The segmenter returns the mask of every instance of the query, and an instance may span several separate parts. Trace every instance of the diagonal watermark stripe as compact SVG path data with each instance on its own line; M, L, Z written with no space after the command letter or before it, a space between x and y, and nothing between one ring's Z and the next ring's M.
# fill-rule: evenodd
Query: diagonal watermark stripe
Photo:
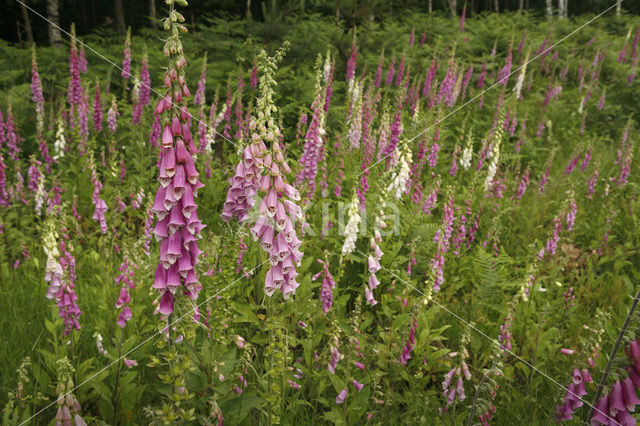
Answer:
M586 405L607 417L614 424L622 426L621 424L607 414L597 408L564 386L556 380L527 361L502 345L498 340L491 337L481 330L458 315L442 304L437 301L432 297L429 301L448 313L464 324L466 326L493 343L497 344L505 351L522 362L533 370L537 372L560 388L570 393ZM428 296L425 293L381 264L381 268L388 272L408 287L426 297ZM368 256L363 252L359 250L355 250L365 257Z
M374 163L366 168L356 176L359 177L373 167L385 160L391 155L397 151L410 143L434 127L438 125L448 118L455 114L466 106L480 97L501 83L499 82L510 77L547 52L549 52L554 48L608 12L619 4L621 4L624 0L620 0L599 14L595 17L579 27L548 48L545 48L543 51L527 62L519 67L501 80L494 83L486 89L469 100L414 136L399 146L398 146L390 153L385 155Z
M133 352L156 337L163 333L164 327L128 351L124 354L101 369L64 394L63 398L74 391L87 383L104 371L108 369ZM172 321L171 325L175 325L189 315L195 313L196 309L200 307L212 299L230 288L242 279L246 277L242 276L221 289L211 296L191 309L174 321ZM52 402L21 423L20 426L24 425L31 420L55 404L57 400ZM249 271L251 273L270 261L266 260Z

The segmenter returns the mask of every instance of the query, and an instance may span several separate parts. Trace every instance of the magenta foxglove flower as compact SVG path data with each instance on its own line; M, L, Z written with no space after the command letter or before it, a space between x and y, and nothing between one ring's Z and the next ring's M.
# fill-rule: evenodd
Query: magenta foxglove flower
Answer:
M342 404L345 402L348 392L347 387L340 392L336 398L336 404Z
M159 312L163 315L170 315L174 309L174 297L179 289L188 297L195 300L201 288L195 270L201 254L197 241L204 226L199 220L195 201L197 190L204 185L198 180L198 172L195 166L194 157L197 151L188 125L189 113L186 107L186 99L191 96L184 77L184 69L187 64L179 38L174 36L167 41L164 54L170 58L165 76L169 78L169 87L164 97L159 100L154 113L163 122L161 157L159 165L159 186L152 209L157 217L153 232L160 243L160 254L153 287L160 292ZM170 53L169 44L177 46L176 53Z
M346 77L346 81L349 82L353 80L355 75L356 64L357 50L356 37L354 31L354 35L351 48L350 57L347 64Z
M250 78L250 86L253 90L257 90L258 85L257 68L257 64L254 60L254 62Z
M13 116L11 107L10 105L7 114L7 118L4 129L6 136L6 141L8 149L9 156L13 161L17 161L21 150L20 146L24 139L18 135Z
M32 63L31 76L32 74L31 84L32 100L36 106L37 131L40 136L44 128L44 99L36 57L35 44L32 48ZM44 159L46 160L46 155L44 155ZM44 146L46 147L46 142Z
M79 54L76 42L75 27L72 23L71 30L71 42L70 46L69 67L70 79L68 93L68 102L71 108L70 113L70 127L75 129L75 116L76 112L75 108L79 106L82 101L83 92L80 75L80 61Z
M131 319L132 313L129 305L131 300L130 291L135 288L135 284L133 280L134 276L134 269L137 269L137 265L130 261L126 254L118 270L120 273L115 279L116 284L121 285L121 289L120 294L115 304L116 309L123 308L118 317L117 324L121 327L125 327L127 322Z
M100 86L98 82L96 84L94 101L93 104L93 119L94 127L96 131L100 131L102 128L103 113L102 109L101 100Z
M323 277L321 290L320 297L323 312L326 314L332 306L333 298L333 294L332 292L335 287L335 283L331 274L328 267L328 263L318 259L318 262L323 265L323 269L319 272L313 276L313 281L317 279L321 276Z
M131 76L130 72L131 70L131 29L128 27L124 47L122 68L121 75L124 79L129 79Z
M206 102L205 95L206 78L207 60L206 51L205 53L204 60L201 74L200 79L198 83L196 92L194 96L193 103L196 105L201 105Z
M150 105L150 100L151 84L148 65L148 60L146 52L144 53L141 63L140 79L139 83L138 96L133 108L132 121L135 124L139 124L141 121L142 112L145 106Z
M414 315L414 320L411 327L406 344L405 345L399 359L402 364L406 365L409 359L411 359L411 355L410 355L414 348L416 341L415 335L417 326L417 316Z

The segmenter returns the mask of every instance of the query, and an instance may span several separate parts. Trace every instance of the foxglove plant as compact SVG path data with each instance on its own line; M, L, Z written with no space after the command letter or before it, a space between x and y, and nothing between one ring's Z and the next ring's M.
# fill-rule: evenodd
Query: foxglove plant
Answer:
M131 70L131 29L130 26L127 30L124 46L122 68L121 75L124 79L128 79L132 77L130 72Z
M295 221L302 218L302 211L294 201L301 200L297 190L286 182L286 176L291 170L285 158L279 140L281 133L273 114L278 111L273 103L273 96L275 83L274 76L277 69L277 63L282 60L288 47L288 42L272 57L268 57L264 50L258 55L258 68L263 74L260 78L260 95L257 101L257 118L251 118L250 124L251 136L251 144L245 148L242 159L236 168L236 172L224 206L222 216L225 221L236 215L241 222L247 219L246 211L254 202L254 197L258 190L262 198L258 210L258 217L251 231L254 240L261 240L261 247L268 253L271 266L265 277L265 294L271 296L279 289L285 298L293 294L298 286L296 279L297 273L295 266L300 264L302 253L299 249L301 243L296 234ZM268 151L265 141L271 145Z
M111 106L107 113L107 121L108 127L114 134L117 129L117 119L120 114L118 108L117 101L115 95L112 98Z
M142 56L137 100L134 105L132 115L132 122L138 125L141 121L142 114L144 107L150 104L151 83L148 64L148 58L146 50Z
M355 190L347 213L348 215L348 221L344 230L345 240L342 247L342 255L344 256L354 252L361 219L359 212L359 202Z
M131 261L128 256L125 255L121 264L118 269L120 273L115 279L115 283L121 286L120 293L115 305L116 309L122 308L117 320L117 324L121 327L125 327L127 322L131 319L132 313L129 306L131 299L130 290L135 290L134 275L134 270L138 268L136 264Z
M31 77L32 75L31 84L32 100L36 106L36 113L37 131L40 138L44 127L44 99L39 72L38 73L38 68L36 56L35 45L32 45L32 62Z
M335 283L329 269L328 265L328 261L324 261L320 259L316 260L322 265L322 270L313 276L313 281L317 280L322 275L322 283L320 297L322 310L326 315L331 308L333 301L333 290L335 287Z
M312 117L305 136L305 142L300 160L301 169L296 178L296 185L299 189L306 183L308 186L307 198L311 200L315 191L316 181L316 177L320 160L324 149L325 125L325 115L324 108L326 91L322 85L323 78L320 67L321 61L321 55L316 62L316 96L311 106L312 112Z
M13 161L17 161L19 157L21 150L20 145L24 140L17 132L12 111L11 105L10 104L7 113L7 118L5 124L6 142L8 149L9 156Z
M391 182L387 188L387 192L391 192L397 201L407 189L407 183L409 180L411 170L410 165L412 161L412 154L408 143L404 143L402 148L399 160L395 170L391 177Z
M96 82L94 101L93 102L93 119L94 127L96 131L100 131L102 128L103 112L102 108L102 104L99 81Z
M70 108L69 124L71 128L75 128L76 122L76 117L77 109L81 102L82 102L83 92L80 74L80 61L79 54L76 42L75 25L71 25L69 68L70 78L68 92L68 101Z
M53 159L56 161L65 155L66 147L66 141L64 133L65 130L64 125L63 117L59 117L57 123L57 128L55 136L54 148L54 152Z
M44 280L49 283L49 287L46 298L55 300L59 310L59 316L63 318L65 327L62 337L64 337L74 330L80 330L80 325L78 319L82 313L77 304L77 296L75 292L75 280L76 276L75 267L75 259L67 249L66 243L61 240L58 246L56 242L57 234L54 227L54 220L50 217L45 226L45 232L43 238L43 248L47 256L46 269Z
M80 415L81 406L78 400L72 392L75 388L73 378L75 371L67 357L65 357L56 361L58 383L56 387L57 400L57 410L55 418L56 422L56 426L85 426L87 425Z
M434 240L437 246L435 255L431 262L431 270L434 283L434 291L439 291L441 286L444 282L444 276L445 254L449 251L451 237L453 232L454 213L453 202L453 196L449 196L448 200L443 207L443 216L442 227L435 233Z
M174 297L179 288L190 299L195 300L201 288L195 270L201 252L197 241L204 226L199 220L195 200L197 190L204 185L198 180L198 172L195 166L194 157L196 150L188 124L189 114L185 100L191 96L185 80L185 68L187 63L179 36L179 31L185 32L183 15L175 10L172 1L170 16L164 20L164 28L171 33L162 50L169 61L164 80L166 91L155 108L154 115L160 116L163 128L159 167L159 186L152 209L157 218L153 232L160 245L160 253L153 286L160 294L159 313L168 317L174 310Z

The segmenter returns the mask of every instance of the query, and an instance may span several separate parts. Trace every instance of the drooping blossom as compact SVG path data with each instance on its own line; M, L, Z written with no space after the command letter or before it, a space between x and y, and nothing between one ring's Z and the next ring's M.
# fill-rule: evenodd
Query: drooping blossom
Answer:
M63 318L65 327L62 337L64 337L74 330L80 330L80 325L78 319L82 313L77 304L77 296L75 292L75 284L76 274L75 259L67 249L65 241L56 242L57 234L54 228L53 222L51 219L47 224L47 229L43 237L43 248L47 256L46 267L46 271L44 280L49 283L49 288L47 294L47 298L54 300L59 309L59 316Z
M32 100L36 106L36 113L37 131L40 136L44 128L44 99L38 67L37 63L35 45L32 45L32 62L31 77L32 75L31 84Z
M454 214L453 203L453 197L450 196L445 204L443 208L443 216L442 227L437 231L434 237L434 241L437 246L435 255L431 262L431 270L434 283L434 291L439 291L441 286L444 282L444 275L445 255L448 251L450 246L450 241L453 231Z
M307 198L311 200L315 191L318 166L324 151L325 125L325 117L324 106L326 93L322 84L322 76L318 67L316 78L316 96L311 106L312 116L304 138L303 152L300 158L300 163L301 169L296 178L296 186L300 189L305 183L308 187Z
M102 125L103 115L100 88L99 82L96 82L95 93L93 104L93 119L94 127L96 131L100 131L102 129Z
M409 179L411 170L410 165L412 161L412 154L408 143L403 145L402 151L397 165L391 177L391 181L387 188L387 192L391 193L397 201L407 189L407 183Z
M138 125L141 121L142 114L144 107L150 104L151 83L148 65L148 59L146 51L141 59L141 66L137 99L134 105L132 115L132 122Z
M327 314L332 305L333 301L333 290L335 287L335 283L331 274L328 267L328 263L318 258L318 262L322 264L322 270L313 276L313 280L315 280L322 276L322 281L320 297L323 312Z
M361 220L358 198L355 192L348 210L348 221L344 230L345 240L342 247L342 255L348 255L354 251Z
M131 29L130 26L127 30L127 32L124 45L123 58L122 68L121 75L124 79L128 79L132 77L130 72L131 70Z
M416 343L416 337L415 337L417 325L417 317L414 313L413 323L412 323L408 337L399 359L402 364L406 365L409 359L411 359L411 353L413 350Z
M108 127L114 134L117 129L117 118L120 114L117 103L116 97L112 95L112 99L111 106L107 113L107 121Z
M117 320L117 324L121 327L125 327L127 322L131 319L132 313L129 305L131 300L130 290L135 289L134 277L135 269L137 269L137 265L130 260L128 256L125 255L121 264L118 269L120 273L115 279L116 285L120 285L121 287L119 296L115 304L116 309L122 309Z
M288 42L283 47L277 51L274 57L268 57L264 50L258 55L258 62L265 75L261 78L260 93L257 103L257 119L252 117L249 124L252 143L245 148L243 157L236 168L236 173L232 180L232 185L228 192L222 215L223 219L228 221L235 215L242 222L248 218L247 211L255 202L254 197L258 191L262 198L258 208L256 220L250 231L255 241L260 240L260 246L268 253L271 266L265 277L265 294L271 296L279 289L286 299L298 288L296 265L300 264L302 253L299 249L301 241L296 234L295 223L302 218L301 208L294 202L300 200L300 194L295 188L286 182L286 176L291 170L285 158L280 141L281 133L272 116L278 109L273 105L274 74L288 47ZM270 149L266 146L265 141L271 144Z
M198 180L198 174L193 157L197 151L188 124L189 115L185 100L191 96L185 80L185 68L187 64L182 48L175 22L170 22L169 27L171 36L167 42L164 52L169 61L165 76L169 77L169 86L165 94L159 101L154 112L155 116L160 116L163 128L162 137L161 159L159 165L159 186L152 209L157 218L153 232L160 245L160 254L153 286L160 294L159 313L168 317L174 310L174 297L180 288L185 296L195 301L201 288L195 270L201 252L197 241L204 226L199 220L195 200L197 190L204 185ZM169 43L177 49L168 49Z

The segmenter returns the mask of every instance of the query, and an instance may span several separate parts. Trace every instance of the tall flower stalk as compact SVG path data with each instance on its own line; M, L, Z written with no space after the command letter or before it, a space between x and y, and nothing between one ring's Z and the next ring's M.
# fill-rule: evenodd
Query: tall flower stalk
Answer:
M186 106L186 99L191 96L185 80L185 68L187 63L179 36L179 31L186 32L183 15L175 11L171 2L170 16L164 20L164 27L170 34L164 45L164 54L169 60L164 80L166 89L164 97L158 101L154 114L160 118L163 128L159 167L159 186L152 209L156 215L157 219L153 232L160 243L160 253L153 286L161 294L159 312L163 315L170 315L174 310L174 301L176 293L179 289L192 300L196 299L201 288L195 270L200 252L197 241L204 226L199 220L195 200L197 190L204 185L198 180L198 172L195 167L194 156L197 152L188 124L190 115Z

